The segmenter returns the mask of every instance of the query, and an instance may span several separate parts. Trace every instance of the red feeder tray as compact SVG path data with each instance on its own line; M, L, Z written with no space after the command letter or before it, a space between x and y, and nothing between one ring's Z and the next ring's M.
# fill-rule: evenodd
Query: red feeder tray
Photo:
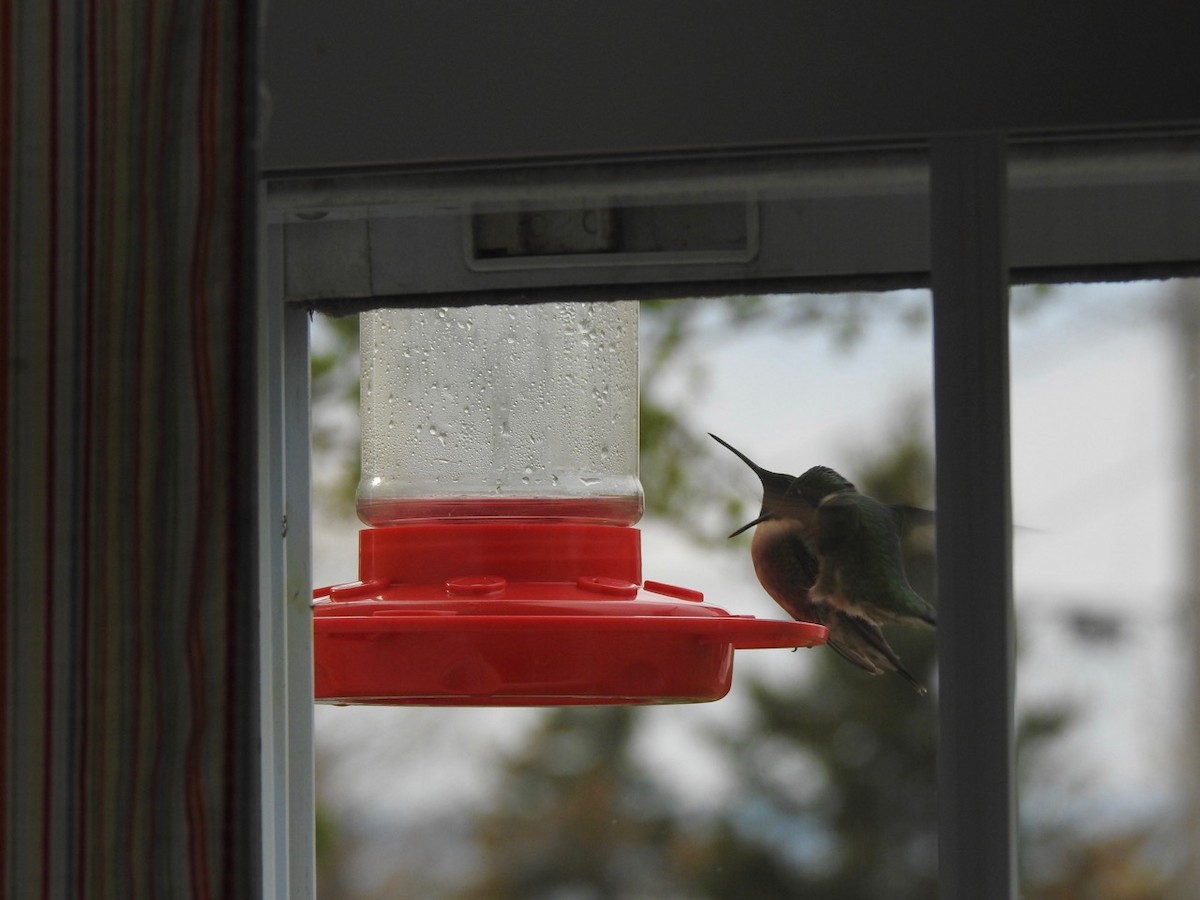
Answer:
M734 649L811 646L825 642L826 630L819 624L738 616L704 603L700 592L651 581L641 583L640 533L634 528L570 523L460 522L449 524L411 524L360 532L360 582L315 590L314 639L316 700L344 704L507 706L635 704L716 701L730 689Z

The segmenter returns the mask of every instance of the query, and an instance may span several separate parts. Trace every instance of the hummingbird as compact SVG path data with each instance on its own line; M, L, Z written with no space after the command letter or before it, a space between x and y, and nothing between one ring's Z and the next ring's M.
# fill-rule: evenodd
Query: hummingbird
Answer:
M906 669L879 627L891 623L937 625L934 609L912 589L904 572L900 548L901 523L930 520L933 513L911 507L889 506L857 491L856 487L833 469L816 465L797 477L765 470L723 439L709 435L740 458L759 478L764 488L760 516L731 533L731 538L755 526L750 553L757 577L768 594L794 619L822 623L828 630L827 644L842 657L873 675L894 670L922 695L927 689Z

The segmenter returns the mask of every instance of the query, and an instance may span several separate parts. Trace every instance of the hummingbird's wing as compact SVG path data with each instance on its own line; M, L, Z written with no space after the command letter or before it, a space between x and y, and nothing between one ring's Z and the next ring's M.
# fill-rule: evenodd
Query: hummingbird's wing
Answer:
M890 508L895 516L899 529L902 534L917 528L936 527L936 515L934 511L918 507L896 504L891 504Z
M827 603L815 602L811 590L819 575L819 561L796 531L778 527L755 537L760 543L751 550L757 574L762 585L783 610L798 621L817 621L828 629L827 645L849 662L872 674L879 674L892 669L886 654L873 649L869 640L865 642L847 614ZM881 632L878 639L886 644Z
M897 520L891 508L865 495L846 492L826 497L818 506L817 551L822 566L816 590L848 614L877 623L900 622L936 625L936 611L911 588L904 570Z
M758 524L751 548L751 557L759 580L766 592L792 617L801 621L817 621L828 629L827 645L846 660L872 674L896 671L922 693L925 689L907 672L875 623L855 615L839 606L836 599L813 591L825 562L812 551L794 522L768 518Z
M847 548L856 549L862 547L864 539L876 541L879 527L879 512L886 509L868 496L853 491L834 493L821 500L815 509L815 549L821 558ZM895 531L895 524L889 513L885 512L884 528Z

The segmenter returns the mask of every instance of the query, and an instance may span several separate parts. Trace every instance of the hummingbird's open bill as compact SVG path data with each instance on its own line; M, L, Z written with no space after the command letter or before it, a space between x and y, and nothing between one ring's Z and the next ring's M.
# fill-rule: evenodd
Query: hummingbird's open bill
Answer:
M904 571L900 547L901 519L926 511L889 506L859 492L853 484L829 467L816 465L797 477L765 470L724 440L710 433L711 437L739 457L759 478L763 486L762 508L755 519L730 534L731 538L755 526L750 552L757 577L768 594L794 619L821 623L829 629L828 645L848 661L873 674L894 671L924 695L926 688L906 670L879 626L894 623L936 626L936 611L913 590Z

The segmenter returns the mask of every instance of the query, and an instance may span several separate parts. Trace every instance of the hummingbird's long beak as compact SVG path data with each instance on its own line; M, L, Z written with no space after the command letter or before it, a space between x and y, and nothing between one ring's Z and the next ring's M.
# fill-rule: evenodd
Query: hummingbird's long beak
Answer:
M727 538L732 538L744 532L750 528L756 525L773 518L773 516L768 514L763 514L732 532Z
M761 477L765 471L753 461L740 451L719 437L709 432L709 436L728 449L741 459L746 464L757 474Z
M709 433L712 438L738 456L758 477L764 488L764 503L771 497L782 497L795 480L793 476L774 472L764 469L734 447L714 434Z

